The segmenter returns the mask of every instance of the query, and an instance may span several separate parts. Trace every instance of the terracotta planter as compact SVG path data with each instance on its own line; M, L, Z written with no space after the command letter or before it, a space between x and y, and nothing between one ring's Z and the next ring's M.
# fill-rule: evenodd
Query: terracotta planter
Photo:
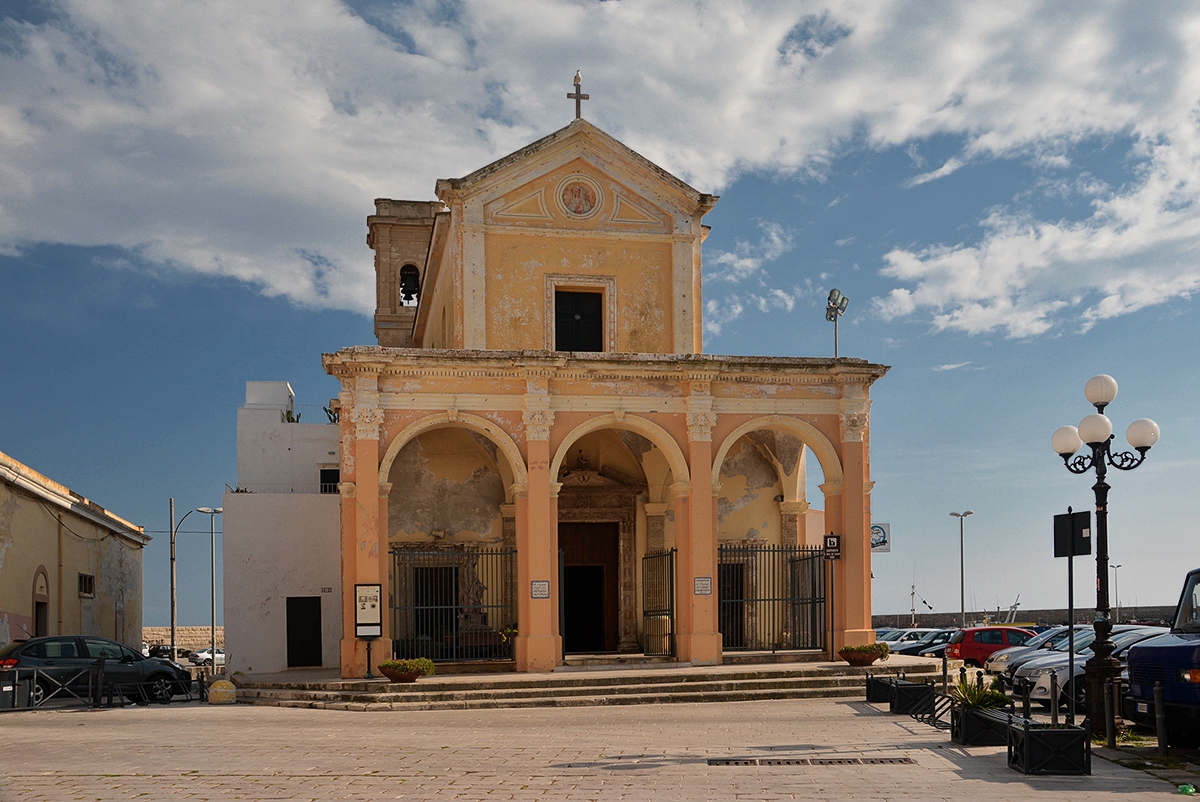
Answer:
M392 682L414 682L423 674L420 672L404 672L394 669L380 666L377 670Z
M838 652L838 656L847 663L852 666L869 666L879 659L881 653L873 651L847 651L843 650Z

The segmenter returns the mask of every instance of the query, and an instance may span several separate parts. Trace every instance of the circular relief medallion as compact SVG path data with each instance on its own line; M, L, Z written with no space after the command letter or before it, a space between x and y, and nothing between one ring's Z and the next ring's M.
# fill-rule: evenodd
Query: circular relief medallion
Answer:
M578 219L587 219L598 213L602 202L602 193L598 184L588 176L580 175L572 175L564 179L559 185L557 197L561 210L570 217Z

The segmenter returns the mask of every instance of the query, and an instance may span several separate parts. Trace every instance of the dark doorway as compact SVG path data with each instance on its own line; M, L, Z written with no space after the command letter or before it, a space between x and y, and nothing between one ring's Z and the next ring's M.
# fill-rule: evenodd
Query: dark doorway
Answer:
M603 294L595 292L577 292L557 291L555 295L555 351L603 352L603 329L602 314Z
M321 611L320 597L286 597L286 642L288 667L310 667L323 665L321 645Z
M49 636L49 621L48 608L49 606L47 602L37 601L34 605L35 613L34 618L34 637Z
M718 587L719 625L724 649L736 649L743 648L745 641L745 574L744 565L740 563L728 563L718 565Z
M559 523L559 543L563 553L564 576L563 583L563 620L561 624L565 653L614 652L618 650L618 573L619 523Z

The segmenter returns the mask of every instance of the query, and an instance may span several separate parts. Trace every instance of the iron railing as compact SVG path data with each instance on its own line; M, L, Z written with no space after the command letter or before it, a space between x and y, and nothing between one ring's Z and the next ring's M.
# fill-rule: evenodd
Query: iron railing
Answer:
M825 648L825 563L821 549L749 543L721 544L718 549L718 616L724 651L816 650Z
M513 656L513 639L517 626L516 603L516 551L511 549L480 547L470 544L452 544L442 547L423 545L417 547L399 546L392 549L391 595L394 654L400 658L427 657L437 662L452 662L476 660L510 660Z

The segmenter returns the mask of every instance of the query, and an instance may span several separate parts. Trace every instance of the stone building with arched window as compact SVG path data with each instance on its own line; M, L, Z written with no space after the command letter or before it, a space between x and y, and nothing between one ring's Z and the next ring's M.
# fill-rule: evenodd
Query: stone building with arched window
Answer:
M323 357L324 369L339 380L340 668L346 678L367 672L367 641L356 636L356 587L379 585L383 612L373 654L427 655L437 659L511 659L517 671L547 671L577 656L644 654L696 664L718 664L731 650L792 650L815 653L871 640L869 389L888 369L859 359L722 356L702 354L701 251L708 229L701 221L718 199L690 187L581 118L570 125L465 177L437 181L435 202L378 199L368 224L377 277L376 345L348 347ZM818 550L829 533L840 537L840 560L826 562Z

